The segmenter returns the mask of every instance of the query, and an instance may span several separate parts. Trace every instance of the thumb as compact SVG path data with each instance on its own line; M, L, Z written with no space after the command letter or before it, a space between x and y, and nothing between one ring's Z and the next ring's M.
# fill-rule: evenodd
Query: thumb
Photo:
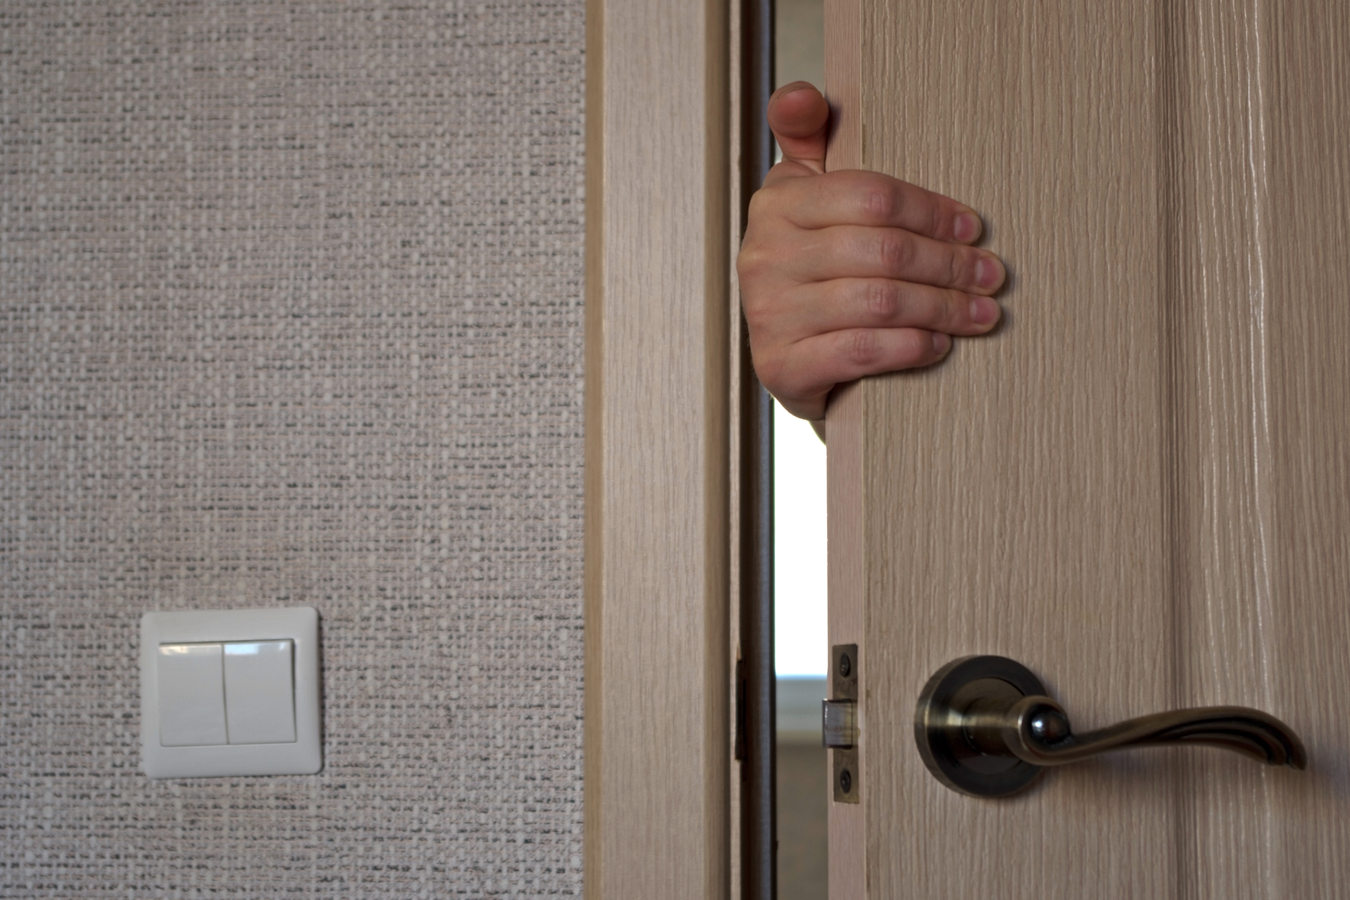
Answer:
M798 81L779 87L770 98L767 109L768 123L783 153L783 161L772 169L765 180L767 184L782 178L824 174L829 108L820 91L808 82Z

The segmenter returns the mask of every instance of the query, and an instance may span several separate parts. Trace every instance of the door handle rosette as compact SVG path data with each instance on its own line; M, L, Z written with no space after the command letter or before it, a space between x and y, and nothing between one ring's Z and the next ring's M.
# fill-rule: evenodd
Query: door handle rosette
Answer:
M915 718L915 738L926 766L937 779L952 789L977 796L1005 796L1027 787L1048 766L1063 765L1118 750L1149 746L1209 746L1229 750L1270 765L1306 769L1306 751L1296 733L1277 718L1252 708L1227 706L1177 710L1140 717L1079 735L1073 732L1067 715L1032 672L1013 660L997 656L975 656L955 660L936 672L921 692Z

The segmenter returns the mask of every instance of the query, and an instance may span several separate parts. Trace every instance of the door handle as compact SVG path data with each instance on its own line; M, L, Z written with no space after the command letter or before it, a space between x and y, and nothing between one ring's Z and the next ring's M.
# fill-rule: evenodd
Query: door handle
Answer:
M1074 734L1064 709L1048 695L1040 680L1023 665L1000 656L974 656L955 660L936 672L921 692L915 716L915 736L921 756L931 773L948 788L976 796L1002 797L1027 787L1048 766L1063 765L1118 750L1149 746L1210 746L1233 751L1270 765L1306 769L1306 749L1294 731L1275 717L1251 708L1227 706L1177 710L1139 717L1083 734Z

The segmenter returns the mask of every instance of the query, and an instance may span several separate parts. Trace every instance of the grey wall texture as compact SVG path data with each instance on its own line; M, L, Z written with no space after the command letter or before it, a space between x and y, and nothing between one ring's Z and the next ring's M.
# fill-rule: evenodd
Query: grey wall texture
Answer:
M472 897L577 895L581 887L583 8L581 0L410 3L223 0L95 3L50 0L0 5L0 850L0 895L7 897ZM322 616L325 769L317 776L149 781L139 770L138 620L143 610L313 605Z

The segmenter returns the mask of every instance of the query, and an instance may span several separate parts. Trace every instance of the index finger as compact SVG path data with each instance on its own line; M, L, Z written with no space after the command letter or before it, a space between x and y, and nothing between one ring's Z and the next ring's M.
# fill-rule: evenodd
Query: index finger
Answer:
M942 241L968 243L977 239L982 231L982 222L973 209L953 199L881 173L856 170L844 170L807 178L785 179L774 185L767 199L779 207L784 217L801 229L818 229L841 225L856 225L899 228Z

